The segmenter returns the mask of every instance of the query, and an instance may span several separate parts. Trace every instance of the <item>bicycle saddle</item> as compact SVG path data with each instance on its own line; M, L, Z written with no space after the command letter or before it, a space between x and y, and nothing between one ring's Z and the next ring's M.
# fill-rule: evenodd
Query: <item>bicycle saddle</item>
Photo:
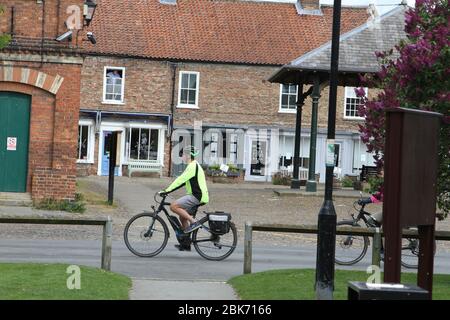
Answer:
M196 215L199 208L200 207L206 204L198 204L200 205L193 206L191 210L190 210L192 215L196 216L194 215Z

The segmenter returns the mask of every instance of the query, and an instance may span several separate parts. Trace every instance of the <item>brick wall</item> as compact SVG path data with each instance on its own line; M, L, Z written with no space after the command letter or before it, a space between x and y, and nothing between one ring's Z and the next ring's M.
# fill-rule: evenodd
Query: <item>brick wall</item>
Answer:
M295 114L279 113L280 86L266 81L278 68L274 67L218 64L180 63L177 68L176 78L175 107L178 101L179 71L200 71L199 110L175 108L174 125L193 125L193 120L201 120L205 123L225 124L262 125L295 128ZM125 58L87 57L82 69L81 102L82 108L100 110L136 112L153 112L170 113L170 108L172 92L172 73L168 64L163 62L140 59ZM124 105L102 104L104 66L119 67L125 67L125 82ZM337 116L336 124L338 130L357 130L357 120L344 120L344 88L340 87L338 91ZM319 105L319 115L318 122L320 127L326 128L327 124L329 91L326 87L322 93ZM312 100L308 98L303 109L303 127L310 127Z
M175 124L193 125L194 120L201 120L205 123L223 124L260 125L274 126L293 129L295 125L295 114L279 113L280 95L280 85L271 83L266 80L279 68L275 67L230 65L220 64L186 64L179 65L179 71L195 71L200 72L199 103L199 110L185 109L176 109ZM343 87L338 88L336 130L357 130L358 121L344 119L344 101L345 91ZM327 128L329 87L323 89L319 105L318 127ZM303 128L309 128L311 123L311 111L312 101L310 97L304 101L302 124ZM176 83L178 91L178 77ZM305 91L309 88L305 87Z
M27 192L31 192L33 199L39 199L47 197L52 197L58 199L74 199L75 182L73 178L76 174L77 129L79 113L79 98L81 65L59 64L36 64L23 62L14 64L14 74L22 72L22 66L26 65L26 69L47 74L47 78L58 75L65 78L56 95L30 84L8 81L4 81L4 68L0 67L0 91L11 91L31 95L30 137L27 187Z
M91 57L86 57L82 70L81 101L81 108L86 109L135 112L162 113L170 113L171 93L171 72L170 67L167 63L142 59L135 59L99 57ZM125 81L124 104L120 105L114 104L103 104L103 80L105 67L125 67Z
M11 8L14 7L14 34L18 36L33 38L40 38L42 34L42 27L43 17L45 17L44 24L44 34L46 38L54 38L68 30L63 24L70 15L66 11L69 6L79 6L82 20L83 6L84 0L68 0L39 2L35 0L2 0L1 5L5 8L5 12L0 20L0 33L11 33L11 16L12 18Z

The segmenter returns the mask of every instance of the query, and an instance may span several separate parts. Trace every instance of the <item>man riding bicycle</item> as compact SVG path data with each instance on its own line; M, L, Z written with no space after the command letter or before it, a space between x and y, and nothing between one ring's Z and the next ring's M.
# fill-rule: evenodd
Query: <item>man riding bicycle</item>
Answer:
M209 196L204 172L201 166L195 159L199 153L197 149L193 146L188 146L183 148L183 153L182 158L184 163L187 163L187 166L183 173L167 188L159 192L161 195L168 194L184 186L186 187L186 195L173 202L170 206L171 211L175 213L179 216L185 234L188 234L201 227L201 224L196 221L192 216L198 206L206 204L209 202ZM185 245L176 247L181 250L187 250L191 248Z

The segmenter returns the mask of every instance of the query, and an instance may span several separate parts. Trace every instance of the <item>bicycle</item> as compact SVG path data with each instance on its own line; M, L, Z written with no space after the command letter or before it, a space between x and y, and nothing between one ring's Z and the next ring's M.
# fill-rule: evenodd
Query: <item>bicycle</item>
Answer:
M368 236L342 235L336 235L336 245L335 262L340 265L352 265L357 263L363 259L367 252L370 241ZM361 227L360 221L362 220L367 228L381 228L381 222L380 222L373 218L373 215L365 210L365 206L373 201L369 198L362 198L353 203L353 208L358 211L358 215L351 214L352 218L351 220L344 220L337 223L337 226L342 226ZM407 238L402 238L402 250L401 263L403 267L413 269L418 268L419 243L419 239ZM360 209L356 209L356 204L360 205ZM381 255L381 260L384 260L384 254ZM383 243L381 249L383 253Z
M155 203L159 204L157 210L152 204L152 211L145 211L132 217L128 222L124 230L124 238L127 248L134 254L140 257L154 257L163 251L167 244L170 233L167 224L160 215L163 212L172 227L180 244L188 238L200 256L208 260L218 261L223 260L231 255L235 249L237 244L237 230L233 222L229 221L229 232L225 234L218 234L210 229L209 224L208 213L203 212L208 215L198 220L202 226L189 234L184 233L180 222L178 218L169 214L166 208L170 203L166 202L167 194L160 195L162 200L158 203L157 192L154 196ZM201 205L194 207L192 212L193 218L197 213L198 209Z

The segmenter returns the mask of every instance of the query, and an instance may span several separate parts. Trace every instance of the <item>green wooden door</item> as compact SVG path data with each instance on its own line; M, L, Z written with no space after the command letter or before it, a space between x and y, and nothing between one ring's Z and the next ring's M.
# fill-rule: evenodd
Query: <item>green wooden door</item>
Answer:
M28 167L29 124L30 116L30 96L11 92L0 92L0 192L26 192L27 175Z

